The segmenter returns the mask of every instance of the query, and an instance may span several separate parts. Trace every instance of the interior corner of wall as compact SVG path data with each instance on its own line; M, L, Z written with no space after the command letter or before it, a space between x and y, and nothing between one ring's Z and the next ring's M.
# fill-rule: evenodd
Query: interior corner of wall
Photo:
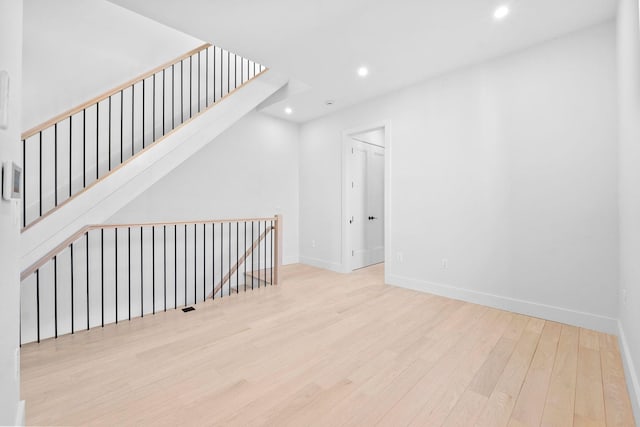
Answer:
M621 350L621 355L623 362L627 388L631 402L635 419L636 421L640 421L640 380L631 353L622 322L618 319L618 333Z

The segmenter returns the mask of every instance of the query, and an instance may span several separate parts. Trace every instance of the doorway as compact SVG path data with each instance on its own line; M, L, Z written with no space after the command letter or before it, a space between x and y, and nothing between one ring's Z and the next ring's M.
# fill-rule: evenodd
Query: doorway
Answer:
M387 127L383 125L346 132L344 136L344 156L343 160L345 188L343 201L344 211L346 215L346 227L343 231L343 239L345 243L343 262L347 272L384 262L385 258L385 153L387 134Z

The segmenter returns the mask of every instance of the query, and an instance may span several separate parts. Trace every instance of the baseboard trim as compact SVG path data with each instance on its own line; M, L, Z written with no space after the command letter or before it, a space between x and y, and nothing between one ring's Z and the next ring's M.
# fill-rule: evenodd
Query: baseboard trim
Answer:
M335 272L342 273L343 271L342 264L340 263L332 262L315 258L300 256L300 263L323 269L329 270Z
M23 426L26 424L25 411L25 402L26 401L22 400L18 402L15 420L15 426Z
M292 256L285 256L282 261L283 265L297 264L301 261L299 261L299 257L296 255Z
M621 354L623 362L628 392L630 397L634 415L636 422L640 419L640 382L631 354L621 321L618 321L618 334L621 350Z
M616 335L618 334L618 319L574 310L561 307L548 305L497 295L470 290L453 286L389 274L387 278L387 283L394 286L430 293L450 298L492 307L521 314L572 325Z

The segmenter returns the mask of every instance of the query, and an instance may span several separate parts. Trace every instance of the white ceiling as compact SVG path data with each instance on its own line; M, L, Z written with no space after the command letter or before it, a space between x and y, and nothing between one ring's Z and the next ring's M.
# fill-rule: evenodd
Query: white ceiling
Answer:
M110 0L116 3L187 33L256 60L309 86L309 90L295 94L287 100L270 106L267 113L299 122L303 122L459 67L509 53L612 18L615 14L617 0L305 0ZM502 22L493 22L493 9L502 4L509 4L512 13ZM361 65L369 66L370 74L364 79L357 77L356 70ZM284 115L285 105L289 105L295 110L291 116ZM329 99L336 101L331 108L323 103Z

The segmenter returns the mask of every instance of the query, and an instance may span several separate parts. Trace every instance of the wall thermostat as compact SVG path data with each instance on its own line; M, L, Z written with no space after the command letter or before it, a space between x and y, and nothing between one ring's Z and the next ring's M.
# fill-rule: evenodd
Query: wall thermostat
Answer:
M22 196L22 169L15 162L6 162L3 164L2 179L2 197L6 200L19 200Z

